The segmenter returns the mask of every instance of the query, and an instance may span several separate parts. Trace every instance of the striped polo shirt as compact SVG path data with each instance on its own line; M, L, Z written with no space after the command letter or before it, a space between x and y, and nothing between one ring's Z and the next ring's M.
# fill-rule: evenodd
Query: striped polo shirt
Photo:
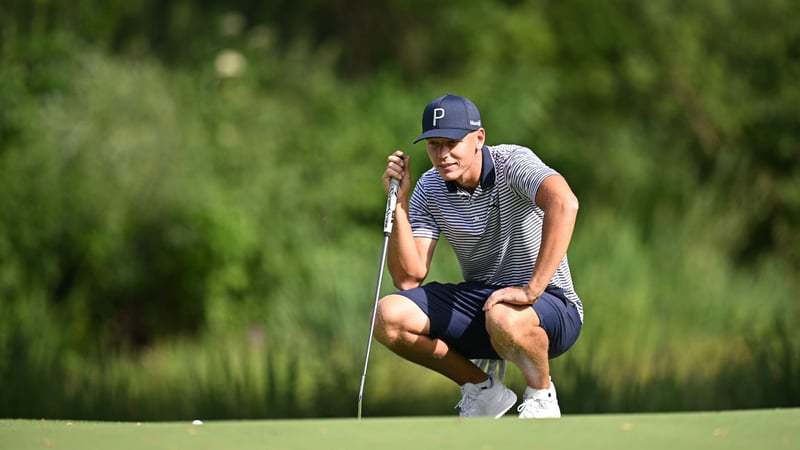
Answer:
M410 200L409 216L414 237L437 239L443 234L454 250L465 280L504 286L522 286L529 283L540 247L544 212L535 203L537 190L545 178L558 173L543 163L529 148L513 145L483 146L482 153L483 162L479 186L471 193L454 183L443 180L434 167L426 171L417 182ZM559 265L548 286L562 288L567 298L575 305L583 321L583 306L574 289L566 255Z

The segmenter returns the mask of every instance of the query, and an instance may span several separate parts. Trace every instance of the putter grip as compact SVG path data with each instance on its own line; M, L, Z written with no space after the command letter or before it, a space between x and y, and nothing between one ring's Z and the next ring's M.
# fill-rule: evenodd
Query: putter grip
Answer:
M384 222L384 236L390 236L393 228L394 215L397 199L397 193L399 185L399 180L392 178L390 182L386 208Z

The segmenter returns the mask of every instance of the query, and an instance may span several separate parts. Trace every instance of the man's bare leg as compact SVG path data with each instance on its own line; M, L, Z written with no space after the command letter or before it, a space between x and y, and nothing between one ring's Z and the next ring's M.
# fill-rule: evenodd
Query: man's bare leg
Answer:
M529 387L540 389L546 389L550 387L550 378L548 353L549 339L545 331L540 325L538 314L528 305L521 306L504 303L494 305L487 313L486 322L487 330L491 338L492 345L502 358L512 362L520 368Z
M387 295L378 304L374 335L377 340L398 355L407 360L442 374L459 385L467 383L480 383L487 380L488 376L467 358L449 347L445 342L430 337L430 320L412 300L400 295Z

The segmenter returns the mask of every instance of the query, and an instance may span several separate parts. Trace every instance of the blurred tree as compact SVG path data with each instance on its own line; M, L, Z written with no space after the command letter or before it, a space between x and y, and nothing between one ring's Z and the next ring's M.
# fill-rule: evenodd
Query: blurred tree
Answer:
M268 104L289 117L286 123L328 120L356 100L337 98L341 86L353 85L352 80L399 80L410 93L427 96L429 87L465 89L484 101L497 136L508 136L546 148L592 205L609 205L642 225L642 234L656 233L703 201L702 231L744 265L775 256L796 269L800 266L800 111L800 3L787 0L694 2L616 0L611 2L531 0L403 1L255 1L143 0L138 2L82 0L72 2L7 0L0 5L0 156L5 175L16 169L25 149L36 142L43 110L60 96L67 98L83 71L80 52L101 52L139 63L155 58L177 72L196 73L200 84L221 89L204 115L207 126L196 134L235 142L241 134L232 124L262 116ZM115 288L92 285L90 295L143 289L136 297L185 299L198 295L203 287L181 270L203 277L222 259L215 246L205 247L204 215L183 206L182 200L169 200L162 221L151 218L132 221L120 236L134 245L117 249L133 258L130 267L158 266L153 283L125 281ZM19 254L47 250L62 269L61 277L47 280L56 298L66 298L76 285L74 273L83 265L81 244L70 240L83 223L94 224L90 213L60 231L44 227L45 237L33 244L32 230L20 231L18 217L5 216L6 249L20 245ZM228 47L254 67L244 85L207 78L216 55ZM321 202L320 210L329 212L328 230L349 229L342 221L366 217L370 200L340 209ZM302 164L317 148L287 138L296 151L281 162L297 168L297 177L308 186L316 182ZM9 209L42 197L25 183L8 181L5 199ZM217 154L208 173L234 186L239 164ZM268 101L241 114L238 99L262 93ZM170 238L170 225L185 231L200 248ZM131 122L150 116L161 117L161 106L136 112ZM157 285L175 279L175 292L162 293ZM26 227L36 226L34 210ZM187 318L202 315L190 308ZM277 130L284 124L272 119Z

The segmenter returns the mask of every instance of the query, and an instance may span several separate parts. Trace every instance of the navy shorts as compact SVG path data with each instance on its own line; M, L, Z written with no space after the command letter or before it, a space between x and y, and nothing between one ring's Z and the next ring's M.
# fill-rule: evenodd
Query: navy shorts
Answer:
M425 285L396 293L410 299L420 307L430 320L430 337L440 339L469 359L501 359L491 344L485 323L485 312L481 309L491 293L503 287L471 282L455 284L446 284L432 282ZM575 306L565 298L563 290L555 287L546 291L532 306L549 338L548 356L552 359L564 353L577 341L582 325L579 314Z

